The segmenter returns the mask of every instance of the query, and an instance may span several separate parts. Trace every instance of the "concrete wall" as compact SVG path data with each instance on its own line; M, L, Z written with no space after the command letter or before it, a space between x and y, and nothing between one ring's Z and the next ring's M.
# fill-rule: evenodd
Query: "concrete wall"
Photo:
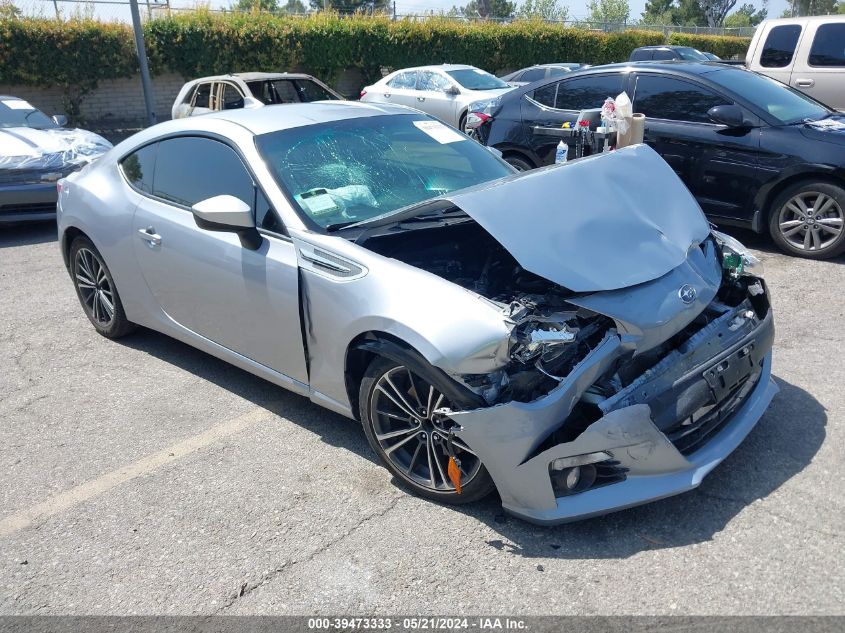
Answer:
M101 81L96 90L85 97L81 105L81 112L87 127L98 130L143 127L146 121L140 76L134 78ZM54 87L40 87L0 84L0 94L17 96L26 100L49 115L64 113L61 90ZM181 76L171 73L154 76L153 81L156 113L159 120L169 119L172 105L185 80ZM333 87L342 94L356 98L363 84L363 80L358 69L351 69L341 73Z

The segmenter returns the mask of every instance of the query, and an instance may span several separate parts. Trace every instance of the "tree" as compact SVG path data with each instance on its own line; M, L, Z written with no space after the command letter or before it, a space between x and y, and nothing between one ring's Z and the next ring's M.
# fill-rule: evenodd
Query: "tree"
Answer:
M757 10L753 4L747 3L743 4L739 9L725 18L724 26L732 28L756 26L766 18L768 10L767 7L768 1L764 0L762 9Z
M646 4L641 20L642 24L667 24L691 26L702 26L708 23L703 7L698 0L677 0L677 5L675 0L649 0Z
M526 0L519 8L516 15L521 18L533 19L541 19L549 21L565 21L569 19L569 12L567 7L559 5L557 0Z
M630 7L627 0L591 0L587 6L591 13L590 17L590 21L594 23L608 23L617 24L627 22L630 15Z
M790 4L790 8L784 11L782 17L789 17L813 15L825 15L843 11L841 2L837 6L837 0L791 0Z
M458 14L466 17L497 18L510 18L514 13L515 7L515 3L507 0L471 0L467 5L460 7L453 7L453 11Z
M234 11L244 12L261 11L276 12L278 9L278 0L239 0L229 7Z
M374 13L386 11L392 5L391 0L310 0L310 6L315 10L325 10L330 9L342 14L367 13Z
M304 3L299 0L288 0L287 3L279 10L283 13L290 14L304 14L307 12L307 8Z
M22 13L21 9L16 6L12 0L0 0L0 19L11 19L19 17Z

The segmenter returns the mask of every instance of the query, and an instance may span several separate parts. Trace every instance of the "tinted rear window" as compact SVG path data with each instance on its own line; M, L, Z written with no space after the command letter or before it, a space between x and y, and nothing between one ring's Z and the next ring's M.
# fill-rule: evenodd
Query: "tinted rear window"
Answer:
M623 74L614 74L612 75L593 75L571 79L560 82L555 105L556 109L577 110L600 108L608 97L614 98L622 92Z
M779 68L788 66L792 61L794 52L801 33L801 25L784 25L772 28L768 35L762 51L760 63L762 67L771 68Z
M832 24L824 24L818 27L814 39L810 53L809 62L810 66L827 67L845 67L845 23L836 23Z
M651 60L653 53L653 49L637 49L632 52L629 61L642 61Z
M153 177L155 163L157 144L148 145L125 157L121 162L121 168L128 181L136 188L146 193L152 193Z

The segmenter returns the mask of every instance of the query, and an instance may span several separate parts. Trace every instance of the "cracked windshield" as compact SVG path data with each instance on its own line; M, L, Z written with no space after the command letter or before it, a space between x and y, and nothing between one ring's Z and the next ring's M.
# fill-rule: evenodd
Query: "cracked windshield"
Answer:
M278 181L289 193L302 213L322 228L331 230L350 224L368 220L434 197L512 174L512 170L483 147L449 126L424 116L407 116L358 118L276 132L258 137L257 145Z

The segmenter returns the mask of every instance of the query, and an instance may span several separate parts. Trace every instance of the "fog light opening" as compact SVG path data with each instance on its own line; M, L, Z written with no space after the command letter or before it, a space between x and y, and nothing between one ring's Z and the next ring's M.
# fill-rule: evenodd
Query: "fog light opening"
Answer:
M590 489L596 481L597 472L595 465L585 465L583 466L576 466L560 471L553 471L552 476L556 481L558 489L565 494L576 494Z

